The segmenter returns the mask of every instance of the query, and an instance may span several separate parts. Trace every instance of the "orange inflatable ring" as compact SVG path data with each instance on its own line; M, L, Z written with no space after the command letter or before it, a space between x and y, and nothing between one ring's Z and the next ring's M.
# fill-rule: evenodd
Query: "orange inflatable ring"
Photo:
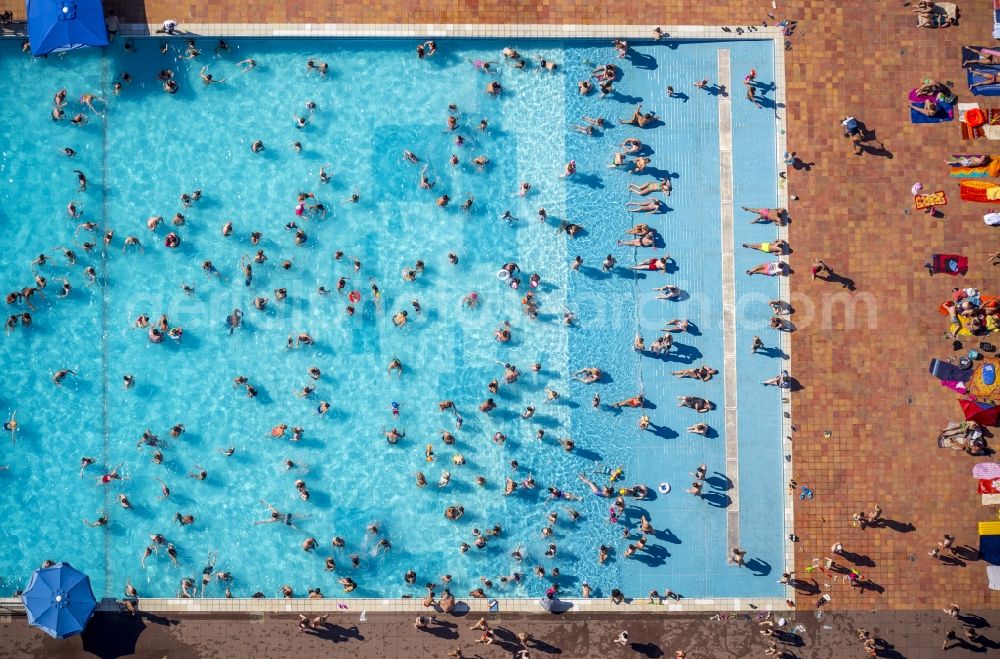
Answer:
M971 127L974 128L982 126L986 123L986 117L982 110L978 108L973 108L965 111L965 123Z

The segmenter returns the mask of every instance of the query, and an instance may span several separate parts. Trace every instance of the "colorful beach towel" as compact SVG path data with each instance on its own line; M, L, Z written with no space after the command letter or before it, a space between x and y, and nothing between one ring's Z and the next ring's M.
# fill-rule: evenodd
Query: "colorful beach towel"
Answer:
M933 193L915 195L914 198L915 209L922 210L934 206L940 206L948 204L945 191L938 191Z
M980 108L979 103L957 103L961 131L963 140L970 140L984 137L993 140L1000 140L1000 108ZM970 110L979 110L985 118L985 124L973 126L965 120L966 114Z
M987 160L985 165L968 166L949 164L949 176L953 178L977 178L1000 177L1000 157L996 156L985 156ZM979 162L970 158L981 158L981 156L967 156L965 162Z
M984 203L991 203L1000 200L1000 185L986 181L978 180L964 180L959 183L960 191L961 200Z

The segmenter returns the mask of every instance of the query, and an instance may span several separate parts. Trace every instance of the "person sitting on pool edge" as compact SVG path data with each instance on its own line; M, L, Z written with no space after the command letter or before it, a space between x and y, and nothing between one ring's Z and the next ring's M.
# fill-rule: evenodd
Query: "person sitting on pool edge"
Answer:
M768 253L781 255L786 254L789 248L788 243L783 240L779 239L771 242L749 243L742 243L742 247Z
M745 274L749 275L760 274L769 276L788 275L788 267L787 263L779 261L774 261L761 264L747 270Z

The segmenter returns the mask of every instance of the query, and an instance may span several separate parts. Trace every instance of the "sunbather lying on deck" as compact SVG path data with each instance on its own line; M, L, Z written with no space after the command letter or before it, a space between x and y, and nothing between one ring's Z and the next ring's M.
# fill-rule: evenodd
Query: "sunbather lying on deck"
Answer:
M936 104L932 100L927 100L922 103L911 102L911 109L916 111L929 117L934 117L939 114L939 110Z
M991 160L991 156L987 155L953 155L952 159L946 159L945 163L952 167L981 167L989 164Z
M958 10L953 3L943 3L939 5L933 2L926 0L921 0L912 11L917 14L918 22L918 27L936 28L940 27L942 28L957 24L956 15Z
M917 88L917 92L919 95L928 96L941 94L947 98L950 98L953 94L952 90L947 86L937 81L927 79L924 84Z
M996 84L1000 84L1000 73L995 72L978 70L973 69L969 72L975 77L982 78L983 80L970 84L969 87L970 91L979 87Z
M971 65L993 65L1000 64L1000 51L996 51L988 49L979 49L971 47L965 47L970 51L978 55L978 59L963 61L962 66L967 67Z

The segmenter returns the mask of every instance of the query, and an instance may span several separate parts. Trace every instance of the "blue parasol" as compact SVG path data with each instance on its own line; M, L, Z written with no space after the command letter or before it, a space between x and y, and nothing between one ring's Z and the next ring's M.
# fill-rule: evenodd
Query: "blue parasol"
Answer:
M108 37L101 0L27 0L29 42L33 56L40 56L52 52L57 52L90 46L107 46Z
M89 577L72 567L69 563L61 562L47 568L42 568L35 571L21 599L26 608L29 624L36 626L55 638L63 638L83 632L96 607L96 600L91 587Z

